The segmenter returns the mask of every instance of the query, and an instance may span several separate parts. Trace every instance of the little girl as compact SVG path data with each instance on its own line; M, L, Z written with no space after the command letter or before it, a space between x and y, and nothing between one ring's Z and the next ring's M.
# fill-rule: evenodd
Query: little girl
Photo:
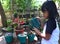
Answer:
M56 17L58 14L56 6L54 2L52 1L46 1L42 6L41 11L42 9L43 14L45 19L48 19L45 24L44 27L43 33L42 33L36 28L33 29L37 34L38 35L41 37L42 37L42 39L41 44L58 44L59 36L59 28L58 23Z

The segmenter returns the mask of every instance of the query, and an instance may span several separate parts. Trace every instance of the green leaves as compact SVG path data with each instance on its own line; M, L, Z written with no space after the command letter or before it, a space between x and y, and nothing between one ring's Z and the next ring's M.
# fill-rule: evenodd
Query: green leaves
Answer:
M2 5L5 11L6 9L6 11L9 10L10 10L10 0L1 0Z
M56 2L60 3L60 0L53 0L54 2L58 1Z
M25 10L26 6L26 0L16 0L16 4L19 9L21 9Z
M23 11L26 10L27 8L30 9L36 7L39 8L40 7L39 4L37 4L38 3L37 0L14 0L14 2L13 2L13 0L0 0L3 6L4 10L8 11L8 10L11 10L11 6L15 9L14 6L16 6L16 8L23 10ZM13 3L10 2L12 1ZM15 2L15 3L14 2ZM14 4L13 4L14 3ZM12 4L12 5L11 4ZM37 4L37 5L36 5ZM38 5L38 6L37 6Z
M58 3L59 7L60 5L60 0L53 0L53 1Z

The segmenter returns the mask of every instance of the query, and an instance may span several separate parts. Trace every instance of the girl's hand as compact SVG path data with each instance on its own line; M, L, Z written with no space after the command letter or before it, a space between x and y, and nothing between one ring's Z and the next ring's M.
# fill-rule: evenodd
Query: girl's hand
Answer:
M49 40L51 36L52 35L48 33L44 35L45 34L43 34L36 28L32 29L36 32L36 34L43 38L47 40Z
M32 29L36 32L36 34L40 35L42 33L36 28Z

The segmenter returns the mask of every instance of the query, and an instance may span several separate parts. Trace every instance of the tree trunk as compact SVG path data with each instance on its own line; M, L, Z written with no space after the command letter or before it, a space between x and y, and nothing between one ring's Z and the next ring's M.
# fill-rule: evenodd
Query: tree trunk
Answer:
M7 21L3 8L1 4L1 1L0 3L0 10L1 18L3 26L3 27L7 27Z

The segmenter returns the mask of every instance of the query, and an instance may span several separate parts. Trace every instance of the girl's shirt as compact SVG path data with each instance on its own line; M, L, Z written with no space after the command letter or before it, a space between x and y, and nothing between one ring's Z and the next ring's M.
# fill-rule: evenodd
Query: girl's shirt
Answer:
M41 44L58 44L59 36L59 29L58 22L57 22L58 21L53 22L54 20L51 21L50 19L45 25L44 28L43 33L44 37L46 33L47 33L51 34L51 38L48 40L44 40L46 39L42 38ZM56 22L56 28L55 29L55 24L54 23ZM47 23L48 23L48 24L47 25Z

